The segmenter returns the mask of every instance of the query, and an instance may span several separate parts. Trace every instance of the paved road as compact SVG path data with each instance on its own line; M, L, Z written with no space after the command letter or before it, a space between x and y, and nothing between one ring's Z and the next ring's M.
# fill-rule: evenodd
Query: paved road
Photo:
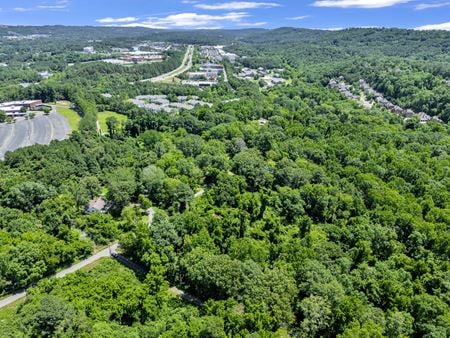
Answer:
M48 145L53 140L62 140L67 138L71 131L70 126L65 118L57 113L54 108L48 116L41 114L29 120L25 120L24 118L18 118L15 123L10 124L0 123L0 160L4 159L6 152L16 150L20 148L38 144Z
M189 302L199 306L203 306L203 302L198 298L176 287L171 287L170 289L169 287L169 292Z
M224 82L228 83L226 82L228 82L228 78L227 69L226 71L225 66L223 72L223 76Z
M72 266L57 273L54 277L58 278L62 278L68 274L75 272L88 265L102 258L107 257L111 257L113 253L116 253L119 244L114 244L109 247ZM5 307L13 303L22 298L26 297L26 291L20 291L12 295L1 300L0 301L0 308Z
M151 207L147 209L148 221L148 227L150 228L153 222L154 216L155 213L154 208Z
M107 248L72 266L57 273L54 277L57 278L63 278L68 274L73 273L85 267L102 258L108 257L112 257L118 260L124 264L135 270L139 270L144 273L146 269L132 262L123 256L117 253L118 244L116 243ZM203 306L202 300L176 287L171 287L168 291L189 302L199 306ZM0 309L5 307L27 296L26 291L18 291L18 292L5 298L0 301ZM148 208L149 215L153 212L153 208Z
M172 78L177 76L185 72L191 68L193 63L193 59L194 47L195 46L189 45L187 49L183 60L181 66L176 69L168 73L149 79L142 80L139 82L159 82L167 80L168 78Z

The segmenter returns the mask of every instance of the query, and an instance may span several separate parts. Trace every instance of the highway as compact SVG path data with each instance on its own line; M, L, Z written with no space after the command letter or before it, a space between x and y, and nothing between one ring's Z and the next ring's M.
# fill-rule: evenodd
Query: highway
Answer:
M54 277L57 278L62 278L68 274L75 272L85 267L102 258L107 257L111 257L114 252L115 254L119 244L114 244L109 247L101 251L100 251L86 259L72 266L57 273ZM20 291L16 293L5 298L0 300L0 309L5 307L23 298L27 295L26 291Z
M189 45L187 49L181 65L176 69L168 73L149 79L142 80L139 82L161 82L167 80L167 79L175 77L187 71L192 67L193 61L194 46L190 45Z
M65 118L57 113L55 109L48 115L40 114L32 119L26 120L23 118L19 118L12 124L0 123L0 160L3 160L6 152L16 150L20 148L30 146L36 144L48 145L53 140L62 140L67 138L71 131L70 126Z

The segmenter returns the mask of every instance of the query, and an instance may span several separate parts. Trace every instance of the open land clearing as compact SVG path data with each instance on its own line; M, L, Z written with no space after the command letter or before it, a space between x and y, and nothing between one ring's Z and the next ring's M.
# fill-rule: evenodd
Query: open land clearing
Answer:
M56 103L56 110L58 113L66 118L72 130L73 131L77 131L79 126L79 123L81 119L80 115L74 110L70 108L72 105L70 102L66 101L59 101L57 102Z
M129 118L125 115L114 112L109 111L105 111L103 112L99 112L98 115L98 120L100 128L103 133L107 133L108 129L106 121L109 117L113 117L117 119L119 122L123 122L124 124L127 120Z

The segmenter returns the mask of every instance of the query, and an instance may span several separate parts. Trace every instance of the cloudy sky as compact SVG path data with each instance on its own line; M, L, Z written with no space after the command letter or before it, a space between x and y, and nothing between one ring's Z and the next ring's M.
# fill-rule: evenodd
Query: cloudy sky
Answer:
M327 29L340 29L350 27L393 27L427 29L443 29L450 30L450 0L273 0L251 1L172 0L0 0L0 24L27 25L61 24L68 25L133 26L166 29L207 29L230 28L249 28L254 27L271 28L288 26Z

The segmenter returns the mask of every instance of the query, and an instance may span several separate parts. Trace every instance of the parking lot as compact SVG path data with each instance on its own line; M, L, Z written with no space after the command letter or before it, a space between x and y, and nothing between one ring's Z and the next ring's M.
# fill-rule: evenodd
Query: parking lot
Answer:
M62 140L67 138L71 131L71 129L66 119L54 111L53 111L48 115L40 115L28 120L21 118L10 124L4 123L0 123L0 159L4 159L6 152L29 146L36 144L48 144L53 140Z

